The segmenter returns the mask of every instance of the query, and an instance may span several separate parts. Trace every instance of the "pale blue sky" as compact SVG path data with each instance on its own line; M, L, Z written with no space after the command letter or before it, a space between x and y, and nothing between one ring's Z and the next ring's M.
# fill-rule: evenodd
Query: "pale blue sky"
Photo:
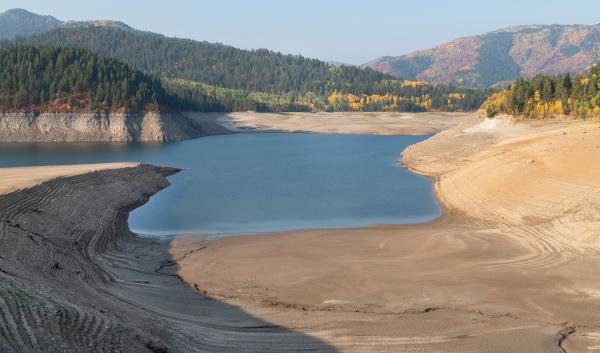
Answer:
M447 0L396 1L390 0L294 0L221 0L217 1L195 0L0 0L0 11L17 7L43 14L50 14L62 20L106 19L121 20L136 28L175 36L228 44L242 48L265 48L323 59L359 64L383 55L400 55L415 50L428 48L458 37L481 33L509 26L524 24L594 24L600 22L600 0Z

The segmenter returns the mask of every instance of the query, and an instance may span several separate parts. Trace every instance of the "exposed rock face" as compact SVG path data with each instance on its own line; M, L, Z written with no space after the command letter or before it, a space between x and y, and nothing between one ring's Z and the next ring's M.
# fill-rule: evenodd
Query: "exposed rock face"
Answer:
M62 142L73 141L174 141L198 137L203 134L203 129L200 124L179 113L162 113L150 112L145 114L135 113L0 113L0 142L27 142L58 141Z

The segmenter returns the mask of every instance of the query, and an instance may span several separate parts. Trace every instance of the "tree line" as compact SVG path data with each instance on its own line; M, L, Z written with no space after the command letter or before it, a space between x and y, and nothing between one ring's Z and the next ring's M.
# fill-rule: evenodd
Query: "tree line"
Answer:
M463 111L477 109L487 97L487 91L479 91L475 94L468 90L450 89L446 86L434 85L422 82L402 81L403 87L400 94L381 93L363 94L344 93L335 90L326 95L319 95L312 92L303 93L289 92L279 94L223 88L181 79L162 79L165 88L177 101L180 109L204 111L244 111L249 110L266 112L273 111L285 111L290 112L307 111L351 111L374 112L415 112L438 111ZM415 82L419 87L415 88Z
M164 90L159 79L130 68L125 64L113 59L105 58L82 49L59 47L20 45L10 45L0 50L0 110L75 110L79 109L92 110L115 110L119 109L135 111L151 109L159 109L159 106L176 107L176 100Z
M539 118L562 115L580 118L600 118L600 90L598 77L600 69L599 64L594 64L586 73L573 76L567 73L554 76L537 75L529 79L521 79L510 85L507 89L491 95L484 105L488 116L493 116L499 113L504 113L534 118Z

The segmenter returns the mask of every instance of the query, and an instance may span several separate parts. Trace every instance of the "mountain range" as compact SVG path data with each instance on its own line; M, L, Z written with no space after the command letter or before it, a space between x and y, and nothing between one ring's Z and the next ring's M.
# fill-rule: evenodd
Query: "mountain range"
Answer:
M368 68L402 79L424 81L433 83L452 84L468 87L502 87L520 77L531 77L537 74L581 73L600 59L600 25L527 25L507 28L483 34L460 38L436 47L399 56L384 56L360 66ZM344 65L277 53L266 50L247 51L219 44L171 38L148 32L136 31L123 22L107 20L77 21L61 21L51 16L41 16L22 9L13 9L0 14L0 39L24 38L36 44L66 45L86 48L115 57L137 68L151 73L215 84L224 79L229 80L231 84L223 86L238 89L262 90L261 84L255 84L256 80L282 83L265 72L255 76L229 78L230 68L219 61L232 55L239 56L239 66L247 65L253 59L263 60L277 68L271 72L280 72L284 68L297 68L307 63L321 65L351 68ZM141 36L145 42L162 45L162 49L184 48L184 53L171 52L162 54L164 65L156 66L156 56L139 58L134 50L125 50L123 46L135 42L139 44ZM98 39L98 32L106 29L116 29L132 32L128 34L119 31L101 35L112 40L107 43L85 43L91 39ZM199 64L197 58L189 52L203 51L202 58L208 59ZM286 81L283 86L298 86L298 77ZM282 92L281 87L268 87L267 91ZM204 65L204 69L197 69L197 65ZM205 72L209 67L216 72ZM236 75L240 75L240 70L235 70ZM301 63L294 59L302 58ZM181 71L187 72L180 76Z
M121 22L103 21L63 22L48 16L41 16L22 10L11 10L0 15L0 28L13 28L0 33L5 39L0 41L0 46L15 50L14 44L42 47L62 47L81 48L106 58L114 59L125 64L130 68L161 79L171 96L175 97L180 109L229 111L236 110L303 111L330 110L385 111L470 110L478 108L487 96L487 91L435 84L408 82L369 68L332 64L321 60L276 52L267 49L245 50L222 44L170 37L159 34L134 29ZM29 85L20 88L20 96L37 97L35 92L29 92ZM91 106L107 106L102 98L95 94ZM15 107L22 106L13 100L6 104ZM65 90L77 95L77 91L65 86ZM20 32L10 26L17 23ZM18 66L31 66L30 62Z
M545 74L552 75L565 72L576 73L584 72L594 63L600 59L600 25L528 25L502 29L484 34L460 38L430 49L415 52L400 56L389 56L381 57L363 65L395 76L413 80L421 80L438 83L450 83L475 87L503 86L520 77L531 77L537 74Z

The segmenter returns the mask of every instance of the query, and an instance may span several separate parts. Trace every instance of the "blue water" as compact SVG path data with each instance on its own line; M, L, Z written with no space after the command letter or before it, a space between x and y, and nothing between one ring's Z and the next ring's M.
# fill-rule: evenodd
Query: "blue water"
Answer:
M133 211L128 219L131 229L142 234L159 235L182 233L194 233L210 235L267 232L297 229L335 227L351 227L375 224L400 224L425 222L440 216L440 209L433 195L431 181L398 166L397 161L403 149L424 139L424 136L392 136L255 133L208 137L182 142L161 144L123 143L74 143L0 144L0 167L19 166L135 161L184 168L182 172L169 178L172 186L158 193L145 205Z

